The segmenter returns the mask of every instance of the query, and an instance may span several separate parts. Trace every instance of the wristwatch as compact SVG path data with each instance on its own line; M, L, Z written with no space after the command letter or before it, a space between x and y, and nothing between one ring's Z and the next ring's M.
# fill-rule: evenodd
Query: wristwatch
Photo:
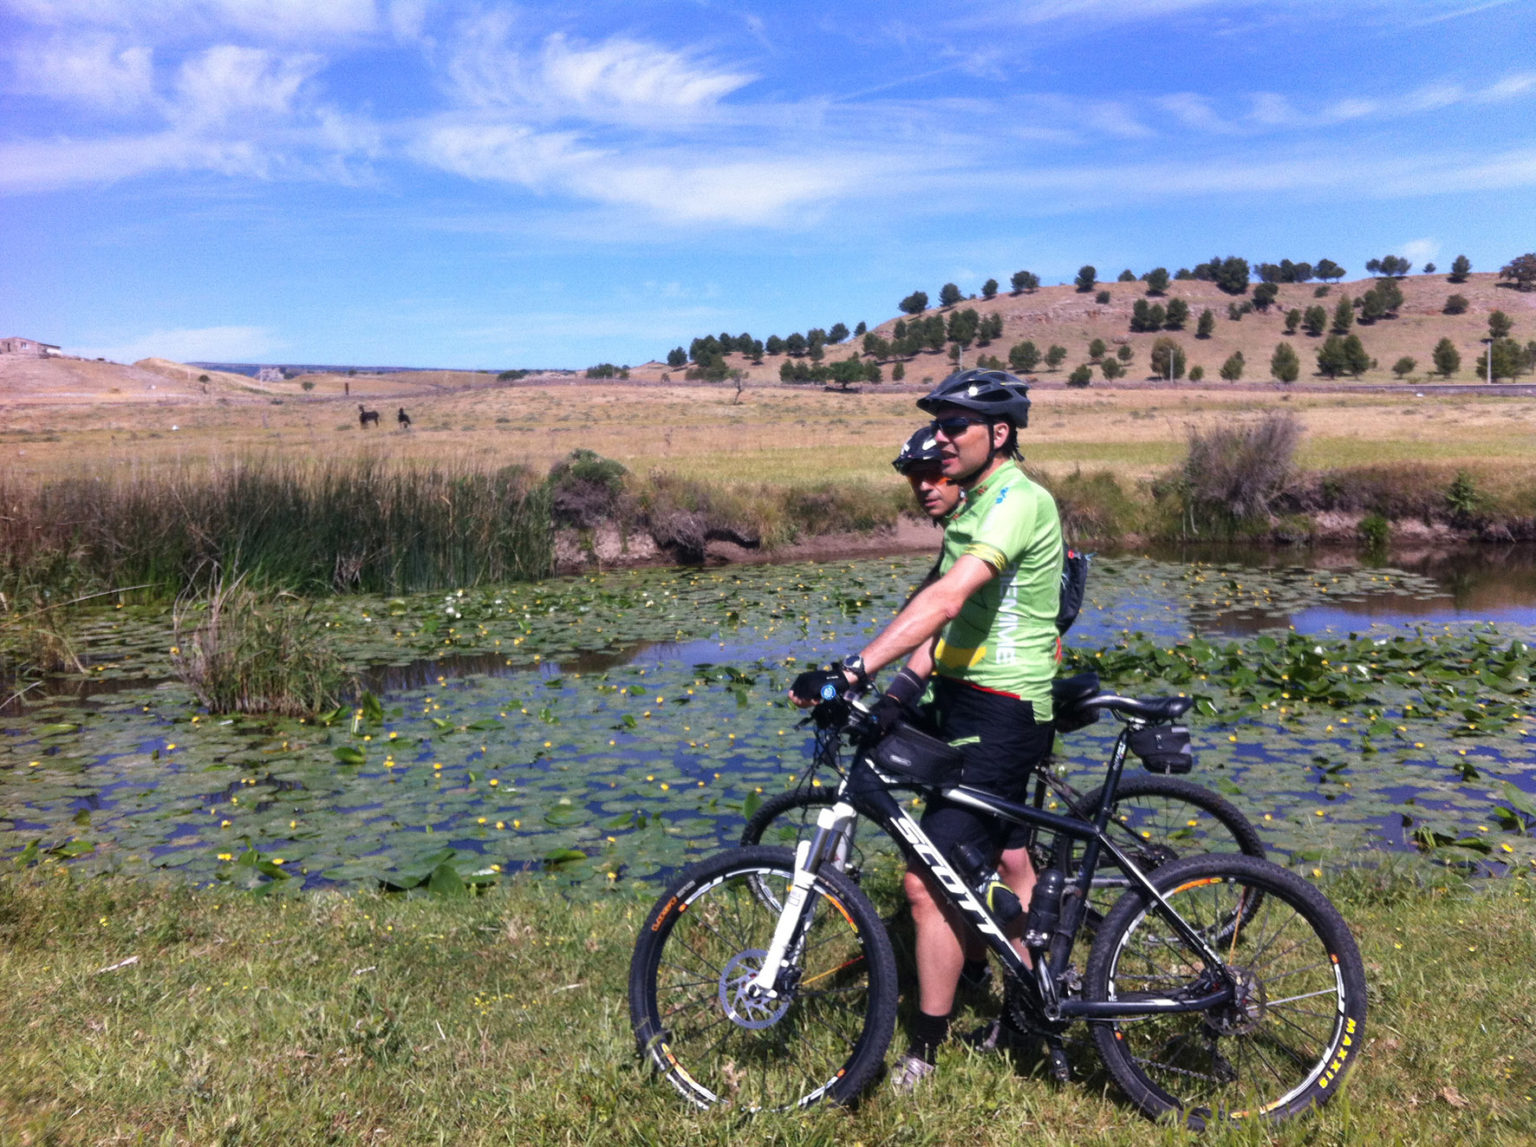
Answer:
M855 653L844 657L840 663L840 668L845 672L852 675L859 686L866 688L869 684L869 678L862 655Z

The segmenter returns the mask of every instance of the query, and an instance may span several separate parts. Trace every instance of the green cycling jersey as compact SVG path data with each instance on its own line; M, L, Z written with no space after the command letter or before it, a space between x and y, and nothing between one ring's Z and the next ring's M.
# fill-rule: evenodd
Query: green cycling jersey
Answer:
M1052 496L1010 460L965 493L963 501L946 523L940 573L946 573L962 555L973 555L990 566L997 575L968 598L958 614L941 630L935 650L935 672L991 691L1012 695L1032 703L1037 721L1051 719L1051 686L1058 649L1057 627L1063 547L1058 510Z

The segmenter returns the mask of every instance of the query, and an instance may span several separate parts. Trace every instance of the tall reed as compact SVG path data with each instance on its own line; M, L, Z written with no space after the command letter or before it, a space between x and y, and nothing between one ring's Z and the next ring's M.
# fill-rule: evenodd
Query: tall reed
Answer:
M355 683L321 621L310 613L310 608L291 594L257 593L244 584L244 578L214 571L207 584L181 597L174 614L173 667L210 712L307 716L334 708Z

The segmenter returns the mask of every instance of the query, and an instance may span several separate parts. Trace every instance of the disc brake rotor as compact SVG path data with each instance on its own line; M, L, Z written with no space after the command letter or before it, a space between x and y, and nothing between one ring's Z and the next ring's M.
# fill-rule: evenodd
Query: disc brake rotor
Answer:
M727 962L720 976L718 998L723 1011L732 1022L743 1028L758 1030L769 1027L779 1021L787 1011L791 1002L787 994L782 994L777 998L768 998L753 986L752 982L762 968L766 952L760 949L748 949L740 952Z

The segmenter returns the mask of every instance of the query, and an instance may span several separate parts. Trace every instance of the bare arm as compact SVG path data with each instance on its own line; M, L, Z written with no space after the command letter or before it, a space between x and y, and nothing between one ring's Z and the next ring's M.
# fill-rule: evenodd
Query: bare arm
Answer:
M956 616L969 598L996 575L992 567L973 555L962 555L942 577L919 592L897 616L862 652L867 672L872 673L913 651L934 637Z
M973 555L962 555L947 573L918 592L884 630L861 651L867 673L871 676L880 669L915 651L913 670L925 676L933 668L933 640L950 620L957 616L967 599L996 575L992 567ZM801 698L791 692L791 699L797 706L808 707L815 703L816 698Z

